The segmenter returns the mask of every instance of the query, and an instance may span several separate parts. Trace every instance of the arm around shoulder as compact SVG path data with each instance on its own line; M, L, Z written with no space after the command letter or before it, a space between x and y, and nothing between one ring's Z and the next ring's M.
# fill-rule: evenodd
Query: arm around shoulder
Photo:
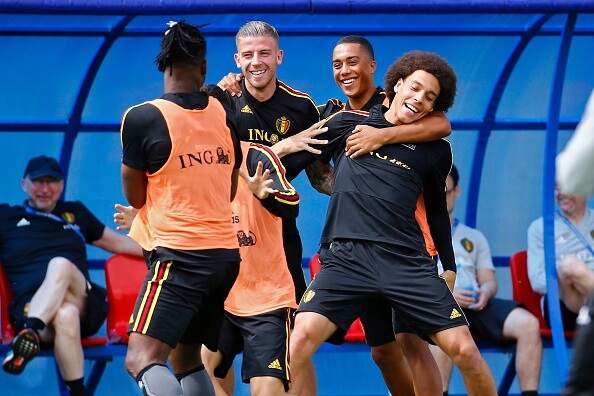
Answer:
M409 124L398 125L386 128L379 129L366 125L357 125L353 131L352 135L347 138L346 151L348 156L355 158L359 156L375 150L384 145L390 144L409 143L419 143L433 141L450 135L451 131L451 126L449 121L445 116L443 112L438 111L434 111L421 119Z
M408 143L419 143L432 141L446 137L451 134L451 124L443 112L439 111L433 111L424 117L410 124L405 124L390 128L386 130L385 144Z

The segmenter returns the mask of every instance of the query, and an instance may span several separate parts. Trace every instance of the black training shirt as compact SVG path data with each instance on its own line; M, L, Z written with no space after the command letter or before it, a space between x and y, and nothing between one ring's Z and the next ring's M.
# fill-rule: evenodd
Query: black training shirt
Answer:
M90 244L102 237L105 227L80 201L68 202L59 201L52 213L58 219L34 213L32 209L27 210L25 205L19 206L0 205L0 260L7 272L10 283L12 287L13 301L12 307L23 301L28 302L45 278L48 263L52 258L60 256L66 258L74 263L87 279L89 278L87 262L86 242Z
M447 140L441 139L427 143L386 145L373 152L354 159L346 157L344 149L346 139L356 124L366 124L380 129L395 125L384 119L385 107L378 105L373 107L368 115L361 111L339 111L327 121L329 131L319 137L329 139L329 145L319 147L323 153L317 158L327 163L333 157L335 165L332 194L320 243L328 243L341 238L384 242L407 247L427 254L423 237L415 217L415 212L419 195L423 191L428 221L436 247L445 266L455 265L445 193L445 183L452 164L451 146Z

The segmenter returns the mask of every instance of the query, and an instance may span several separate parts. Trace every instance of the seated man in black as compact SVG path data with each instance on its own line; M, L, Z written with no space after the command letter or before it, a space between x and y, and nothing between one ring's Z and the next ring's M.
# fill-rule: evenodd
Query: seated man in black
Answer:
M123 253L141 256L142 252L138 244L131 239L106 227L79 201L73 202L59 201L64 187L63 172L56 159L40 156L31 159L28 163L21 184L27 198L23 205L11 206L4 204L0 205L0 261L5 268L12 288L13 299L9 308L11 320L17 334L11 343L11 350L2 365L4 371L13 374L21 374L27 363L37 355L41 344L54 346L55 355L62 378L73 395L85 395L83 351L80 338L95 334L101 326L106 316L105 290L90 282L87 263L86 244L91 244L113 253Z

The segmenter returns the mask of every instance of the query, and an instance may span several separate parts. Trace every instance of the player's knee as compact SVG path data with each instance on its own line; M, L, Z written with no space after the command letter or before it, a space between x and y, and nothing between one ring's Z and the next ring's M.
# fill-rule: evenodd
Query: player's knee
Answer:
M539 341L541 337L540 330L540 323L538 319L528 311L525 311L525 313L517 324L516 327L517 327L516 332L518 335L518 339L522 338L533 339L539 339Z
M63 303L57 311L52 322L52 326L54 327L56 334L75 340L80 339L80 313L76 305L69 303Z
M64 277L70 274L71 268L73 264L71 261L63 257L53 257L49 262L48 265L47 273L56 276L60 277Z
M128 373L135 379L145 366L146 366L145 361L142 357L142 354L136 353L134 349L129 347L125 359L125 367Z
M375 363L379 366L385 364L391 360L396 356L394 353L394 349L389 347L389 343L385 345L377 346L371 348L371 355Z
M458 367L461 368L468 366L471 367L477 363L477 359L480 360L482 358L478 349L472 338L466 339L459 340L450 351L449 356Z

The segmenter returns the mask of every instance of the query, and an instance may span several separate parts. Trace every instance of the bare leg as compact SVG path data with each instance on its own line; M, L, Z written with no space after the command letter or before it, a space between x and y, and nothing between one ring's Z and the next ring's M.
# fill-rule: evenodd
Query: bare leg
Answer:
M141 371L151 364L159 364L164 365L172 349L169 345L155 338L139 333L134 332L130 334L127 353L126 355L125 362L126 368L129 374L135 379Z
M306 373L307 365L311 363L311 359L313 355L324 341L338 329L336 325L324 316L313 312L302 312L296 315L294 328L290 338L290 359L291 381L290 388L288 395L300 396L304 395L304 382L306 379Z
M389 391L392 395L415 396L412 374L401 349L397 342L395 341L379 346L371 347L371 354L375 363L381 371L384 381Z
M411 333L402 333L397 335L397 341L400 345L410 367L412 374L415 392L416 396L442 396L442 383L439 369L429 349L428 343L424 341L416 335Z
M212 352L206 348L202 348L201 354L204 365L212 381L216 396L229 396L233 395L234 387L234 370L232 365L225 379L218 378L214 376L214 370L222 361L222 356L220 352ZM170 359L171 361L171 354Z
M497 394L495 382L488 366L482 357L473 339L467 326L459 326L435 333L431 335L432 339L453 361L460 371L462 375L469 396L496 396Z
M57 257L50 260L44 281L33 297L29 305L28 316L38 318L47 324L51 323L58 310L64 301L70 302L77 306L80 312L83 312L86 299L86 281L83 275L73 263L66 259L61 257Z
M67 381L75 380L84 377L84 358L81 344L80 329L80 314L78 308L72 304L64 303L57 312L52 323L54 336L54 352L62 378Z
M305 378L304 385L302 392L303 396L317 396L317 380L315 368L312 358L310 361L306 365L304 369L304 374Z
M62 257L57 257L50 260L44 281L33 297L29 305L28 316L38 318L48 326L39 334L42 341L48 343L54 342L54 352L62 378L67 381L75 380L84 377L84 361L80 331L80 320L85 315L86 297L86 280L84 276L73 263Z
M522 308L516 308L510 312L504 323L503 333L506 338L517 339L516 368L521 390L523 391L538 390L541 370L543 349L539 323L538 319L526 310Z
M284 385L283 381L279 378L275 377L254 377L250 379L250 390L252 396L281 396L285 395Z
M568 255L557 266L559 281L559 288L560 298L568 308L574 313L578 313L580 308L584 305L589 292L594 289L594 274L584 262L573 255Z
M453 363L451 359L437 346L431 345L430 349L436 362L440 372L442 383L442 391L445 392L449 390L449 386L453 369Z

